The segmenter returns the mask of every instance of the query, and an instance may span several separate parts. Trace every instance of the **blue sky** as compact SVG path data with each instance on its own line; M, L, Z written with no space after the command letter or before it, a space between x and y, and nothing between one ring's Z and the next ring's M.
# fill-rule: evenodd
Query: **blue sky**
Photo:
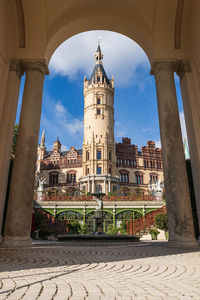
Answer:
M160 138L155 86L154 77L149 75L150 69L150 65L146 55L142 49L134 42L130 39L120 34L107 31L89 31L75 36L65 41L54 53L49 64L50 75L45 78L42 110L40 132L40 138L43 130L45 128L46 145L47 149L52 149L53 143L58 135L63 146L63 150L67 149L71 146L82 149L83 132L83 81L85 74L88 79L94 67L94 55L97 45L99 39L101 42L101 48L104 55L103 63L106 73L110 79L113 74L115 82L115 140L120 143L122 137L130 137L132 142L140 147L146 144L147 140L152 140L156 141L157 146L160 146ZM175 75L175 78L183 137L185 138L186 134L182 104L178 78ZM24 80L23 78L20 93L20 99L17 113L16 122L19 122Z

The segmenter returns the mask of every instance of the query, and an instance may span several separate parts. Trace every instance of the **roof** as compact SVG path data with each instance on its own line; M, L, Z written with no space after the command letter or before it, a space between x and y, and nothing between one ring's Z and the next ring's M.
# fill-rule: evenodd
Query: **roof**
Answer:
M106 83L108 84L110 83L105 71L102 64L96 64L94 67L93 71L90 78L89 83L90 84L93 82L91 81L95 82L95 73L97 73L99 68L100 68L100 71L102 75L103 83L105 78Z

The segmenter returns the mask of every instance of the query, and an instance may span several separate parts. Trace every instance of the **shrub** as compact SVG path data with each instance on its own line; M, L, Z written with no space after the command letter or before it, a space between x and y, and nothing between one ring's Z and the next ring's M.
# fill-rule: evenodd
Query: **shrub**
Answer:
M163 214L158 214L155 219L156 224L159 229L166 231L168 231L168 221L167 214L165 213L161 213Z
M161 233L156 229L149 229L149 233L152 235L157 235Z
M118 233L119 229L118 227L114 226L112 225L114 224L110 224L109 223L108 228L106 233L108 234L115 235Z
M72 221L70 221L69 228L69 234L80 234L81 228L81 227L80 223L76 220Z
M80 234L88 234L89 232L88 227L84 225L82 225L80 229Z
M126 235L127 233L127 221L125 220L124 219L121 223L119 230L120 230L121 234Z

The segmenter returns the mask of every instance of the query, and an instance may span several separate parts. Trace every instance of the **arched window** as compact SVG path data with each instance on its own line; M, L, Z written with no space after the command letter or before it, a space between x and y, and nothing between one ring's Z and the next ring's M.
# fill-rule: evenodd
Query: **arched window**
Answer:
M67 183L70 183L70 176L71 175L67 174Z
M122 182L122 174L120 174L120 182Z
M67 173L66 178L66 180L67 184L72 184L76 183L76 172L75 171Z
M121 171L120 174L120 182L123 183L129 183L129 173L126 171Z
M128 174L125 174L125 182L128 183Z
M49 184L58 184L58 173L56 172L51 172L49 175Z
M102 193L102 187L99 183L96 187L96 192L98 193Z

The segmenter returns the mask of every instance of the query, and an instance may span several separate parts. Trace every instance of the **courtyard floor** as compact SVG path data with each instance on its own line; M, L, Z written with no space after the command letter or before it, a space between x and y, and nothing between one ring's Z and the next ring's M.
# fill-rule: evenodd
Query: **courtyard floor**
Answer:
M113 300L118 299L200 299L200 249L190 249L168 248L166 242L147 242L143 241L138 243L124 242L76 242L58 243L54 242L36 243L31 247L10 249L6 249L0 248L0 299L17 300L21 299L26 300L71 300L88 299L92 300L105 299Z

